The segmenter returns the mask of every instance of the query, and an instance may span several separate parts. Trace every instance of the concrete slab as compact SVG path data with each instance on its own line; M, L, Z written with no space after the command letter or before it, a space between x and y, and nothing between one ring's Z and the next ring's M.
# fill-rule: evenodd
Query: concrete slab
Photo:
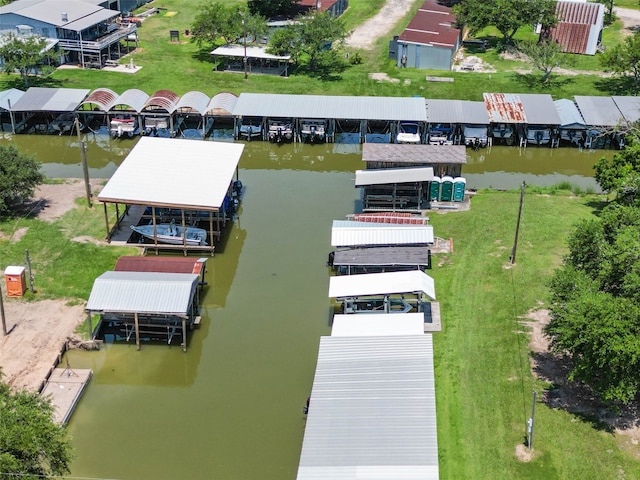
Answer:
M51 373L41 394L41 396L50 398L54 409L54 420L58 423L64 424L67 423L93 373L90 369L55 368Z

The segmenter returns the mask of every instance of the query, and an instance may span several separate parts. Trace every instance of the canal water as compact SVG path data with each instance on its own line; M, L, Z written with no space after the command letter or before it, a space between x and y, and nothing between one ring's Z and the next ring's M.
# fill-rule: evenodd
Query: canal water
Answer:
M284 480L295 478L306 420L302 412L312 384L320 336L330 334L331 302L327 296L329 271L325 264L330 247L331 222L357 210L359 193L354 187L354 171L363 167L360 145L339 144L277 146L261 142L248 142L240 162L240 178L246 188L238 216L214 257L208 260L202 326L190 334L186 354L177 346L143 344L139 352L134 345L106 344L97 352L72 351L67 355L72 368L92 368L95 374L68 426L76 456L72 466L72 476L117 479L157 479ZM518 188L522 181L545 186L567 180L584 188L597 188L591 176L593 162L608 152L592 152L564 149L495 147L472 153L463 171L469 188ZM52 177L82 177L78 140L72 137L38 136L4 137L43 162L44 173ZM91 178L107 178L112 174L136 141L111 140L106 136L89 135L85 138Z

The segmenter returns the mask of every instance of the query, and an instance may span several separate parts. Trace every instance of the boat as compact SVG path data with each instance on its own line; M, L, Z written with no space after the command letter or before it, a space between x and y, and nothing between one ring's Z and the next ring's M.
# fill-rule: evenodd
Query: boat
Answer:
M178 245L184 245L185 243L189 246L206 245L207 231L204 229L193 227L186 227L186 240L183 234L183 227L172 222L167 224L154 224L136 226L132 225L130 228L144 237L153 241L157 240L157 242Z
M376 314L399 313L407 313L414 309L413 305L403 298L351 298L345 300L340 306L341 313L346 314Z
M429 145L453 145L453 141L449 139L446 135L436 134L437 135L431 134L429 136Z
M514 131L512 125L502 123L495 126L493 129L492 133L494 137L499 138L507 139L512 137Z
M169 130L169 121L168 117L144 117L144 126L143 135L152 136L159 136L159 131L165 131L165 137L168 132L171 137Z
M111 119L109 129L110 134L112 138L120 138L126 135L127 137L132 138L134 135L137 128L137 120L133 117L116 117Z
M293 131L291 122L278 120L270 120L269 123L268 133L268 137L270 142L279 144L285 142L289 142L293 140Z
M308 139L310 143L323 142L325 139L325 125L324 121L320 120L313 120L303 119L301 122L301 132L303 139Z
M421 142L419 131L419 125L416 123L401 122L399 125L399 128L396 139L397 139L397 143L410 143L417 144Z
M250 121L248 123L244 123L240 125L239 130L239 137L244 138L249 141L253 138L262 136L262 128L260 124L255 124Z
M546 127L540 126L528 126L526 129L527 142L533 144L537 145L541 145L548 144L551 140L551 136L550 129Z
M488 138L487 134L488 130L487 126L479 125L465 124L463 127L463 132L465 140L465 145L469 147L473 147L474 149L483 148L487 146L488 142Z
M60 135L70 132L74 129L74 125L76 120L76 115L72 112L65 112L56 117L50 124L50 128L53 133L57 133ZM79 122L77 127L81 130L85 127Z

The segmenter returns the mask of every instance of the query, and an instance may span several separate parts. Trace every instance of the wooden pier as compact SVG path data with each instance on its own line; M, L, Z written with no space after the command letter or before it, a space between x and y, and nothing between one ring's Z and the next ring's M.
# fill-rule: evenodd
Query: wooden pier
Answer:
M57 423L66 424L70 418L84 391L93 373L92 369L72 369L68 367L66 368L55 368L49 376L41 393L42 397L49 397L54 408L54 419Z

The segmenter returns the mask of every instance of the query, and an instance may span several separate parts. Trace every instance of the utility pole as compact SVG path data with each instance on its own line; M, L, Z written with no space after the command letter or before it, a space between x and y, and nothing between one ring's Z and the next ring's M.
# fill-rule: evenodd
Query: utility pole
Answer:
M81 134L78 119L76 116L75 121L75 127L77 132L80 149L81 162L82 166L88 207L92 209L92 197L87 160L86 155L86 144L81 138Z
M510 264L514 264L516 260L516 255L518 239L521 216L526 185L524 180L521 187L521 192L519 208L514 242L510 259Z
M7 336L7 331L6 324L4 307L3 302L3 297L2 290L0 287L0 319L2 326L2 331L4 336Z
M534 421L537 393L534 389L533 393L532 406L531 415L527 423L527 444L529 450L532 450L533 444Z
M247 34L246 29L246 21L244 17L244 15L242 19L243 33L244 57L243 56L244 71L244 79L246 80L248 77L248 73L247 66L248 68L247 53L247 49L246 38Z

